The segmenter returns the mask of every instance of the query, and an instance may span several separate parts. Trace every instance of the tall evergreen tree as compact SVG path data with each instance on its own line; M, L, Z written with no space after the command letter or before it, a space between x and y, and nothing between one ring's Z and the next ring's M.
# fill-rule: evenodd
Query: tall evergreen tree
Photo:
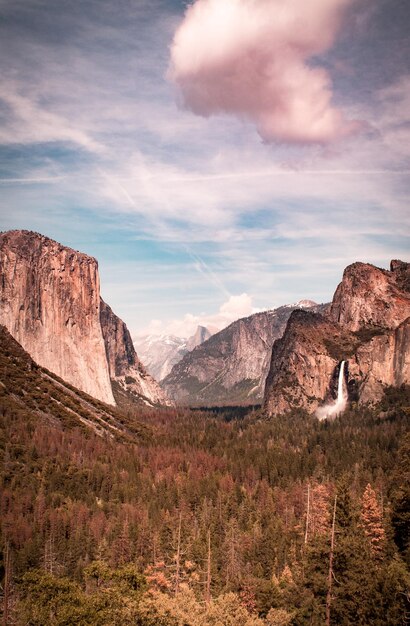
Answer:
M399 450L395 469L392 479L393 484L392 493L392 512L391 517L394 534L394 539L399 550L410 568L410 432L403 439L402 443Z
M384 530L381 510L377 498L376 493L369 483L365 490L362 498L361 519L361 526L370 545L372 556L377 559L382 559L386 541L386 535Z

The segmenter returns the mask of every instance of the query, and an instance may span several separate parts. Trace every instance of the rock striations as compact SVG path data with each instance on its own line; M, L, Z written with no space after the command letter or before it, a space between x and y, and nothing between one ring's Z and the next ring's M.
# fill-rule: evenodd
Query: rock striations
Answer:
M182 360L174 366L170 373L161 383L167 394L177 402L190 405L214 405L248 403L257 403L262 400L265 379L269 368L273 342L283 334L291 312L301 306L311 310L324 310L327 305L317 305L309 300L293 305L284 306L277 309L258 313L236 321L226 328L215 334L206 341L184 356Z
M38 364L47 368L68 382L92 396L109 404L115 404L109 374L100 322L100 288L97 262L94 258L65 247L54 241L36 233L25 231L12 231L0 234L0 321Z
M115 404L110 377L122 360L131 360L130 366L131 376L138 370L138 359L124 339L126 327L117 317L118 326L124 326L119 335L112 337L113 325L107 324L103 331L101 318L108 319L104 314L106 305L100 300L100 287L97 261L89 256L66 247L40 234L27 231L10 231L0 234L0 321L38 364L48 369L75 387L108 404ZM146 377L141 373L141 386L148 402L155 403L164 396L157 384L152 379L147 383ZM125 376L126 367L124 365L121 376Z
M354 263L345 270L342 281L337 288L329 311L325 316L299 311L292 314L283 337L273 345L270 369L266 382L264 405L269 414L278 414L300 407L312 412L321 404L335 395L335 375L341 360L346 361L346 379L349 397L362 403L377 401L381 397L386 386L397 386L410 381L410 264L392 260L390 272L365 263Z

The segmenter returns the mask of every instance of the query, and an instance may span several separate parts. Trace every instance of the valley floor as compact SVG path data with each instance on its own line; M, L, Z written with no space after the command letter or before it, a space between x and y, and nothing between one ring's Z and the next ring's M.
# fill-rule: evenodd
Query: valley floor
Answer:
M410 388L390 389L376 409L352 408L332 422L321 422L302 412L267 420L260 409L186 410L173 409L151 410L129 406L103 419L120 430L90 428L64 409L58 415L50 398L55 391L51 381L44 387L35 368L23 379L13 378L26 357L9 346L1 360L0 412L2 468L1 484L3 624L57 625L225 626L350 625L394 626L409 623L409 579L410 442ZM104 405L87 405L88 418L101 425Z

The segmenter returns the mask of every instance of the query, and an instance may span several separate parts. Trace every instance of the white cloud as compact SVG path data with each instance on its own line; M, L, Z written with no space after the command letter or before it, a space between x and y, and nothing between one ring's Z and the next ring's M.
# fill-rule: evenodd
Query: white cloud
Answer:
M312 57L317 57L331 47L341 26L343 12L352 0L289 0L285 3L280 0L197 0L188 6L184 20L176 32L171 50L171 64L169 76L180 88L184 104L195 113L206 116L222 112L247 117L254 121L263 140L305 143L328 143L359 130L361 125L347 120L332 104L332 87L330 77L325 68L308 63Z
M238 295L231 295L228 300L221 305L218 312L213 314L208 314L196 315L188 313L182 318L169 321L164 321L156 319L152 320L149 325L138 333L138 337L150 334L159 335L173 335L185 338L192 336L199 325L204 326L214 331L221 330L236 320L250 315L259 311L252 304L252 297L245 293Z

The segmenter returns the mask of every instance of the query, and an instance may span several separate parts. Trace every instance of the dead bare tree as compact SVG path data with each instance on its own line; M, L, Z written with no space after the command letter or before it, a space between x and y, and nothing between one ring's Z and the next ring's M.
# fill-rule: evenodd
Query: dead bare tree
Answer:
M337 495L335 495L333 511L333 516L331 534L331 541L329 559L328 585L326 603L326 626L330 626L330 617L332 594L333 570L334 544L335 532L336 507L337 501Z
M205 596L205 600L208 605L211 599L211 537L210 530L208 530L207 541L208 546L207 555L207 574L206 579Z

